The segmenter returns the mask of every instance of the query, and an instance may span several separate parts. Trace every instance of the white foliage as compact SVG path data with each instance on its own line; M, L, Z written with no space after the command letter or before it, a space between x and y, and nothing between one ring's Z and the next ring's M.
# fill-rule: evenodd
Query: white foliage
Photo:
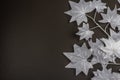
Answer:
M120 74L112 72L111 73L111 69L107 70L106 66L110 64L116 65L119 64L115 62L116 58L119 58L120 60L120 31L119 32L115 32L116 27L120 30L120 15L116 12L120 10L120 9L117 8L117 4L113 10L112 11L108 5L107 7L105 2L104 4L101 0L93 0L85 2L84 0L80 0L79 4L72 1L69 1L70 7L71 5L71 10L64 12L72 17L70 21L71 22L76 21L78 26L78 29L79 31L75 34L80 36L80 40L84 39L89 42L90 48L89 50L83 43L82 47L79 47L79 46L75 44L73 47L74 47L74 52L65 52L64 54L71 62L65 67L68 68L72 68L76 69L76 75L77 75L82 72L87 75L89 71L90 68L93 68L93 65L99 63L103 66L103 70L102 71L98 70L95 72L94 73L95 76L91 79L94 80L120 80ZM106 38L96 39L96 42L92 42L92 35L97 33L93 32L93 29L97 29L96 28L100 29L106 34L108 38ZM98 27L94 27L90 28L89 25L90 24L88 20L90 20L89 19L93 21L93 23ZM102 16L103 19L101 20L96 20L96 15L98 15ZM88 14L86 13L90 13L94 11L95 11L96 8L96 11L94 15L94 18ZM100 24L110 24L109 28L108 26L105 27ZM79 27L79 26L82 22L83 23L82 27ZM110 33L107 32L106 29L109 29L110 31ZM107 9L107 13L104 12L104 9ZM120 5L120 0L118 0L118 1ZM96 14L96 12L99 13L101 14ZM89 57L94 56L91 58ZM101 23L98 23L99 22Z
M88 39L93 37L91 36L95 33L93 31L89 30L89 24L87 24L83 23L83 27L78 27L79 32L75 33L80 36L80 40L84 39L88 40Z
M104 66L102 71L98 70L95 72L94 73L95 77L92 78L92 80L120 80L120 74L116 73L112 73L111 69L107 70L109 69L105 69L107 68L105 67Z
M119 41L120 39L120 32L116 33L116 32L110 29L110 32L111 38L115 40L115 41Z
M75 68L76 70L76 75L77 75L81 72L83 72L87 75L90 68L93 68L92 64L86 60L90 57L91 53L91 51L87 49L87 46L86 48L85 44L81 47L79 47L79 46L75 44L74 47L74 52L73 53L69 52L68 54L68 52L63 54L71 61L66 67L67 68Z
M77 21L77 25L80 25L84 20L84 22L88 22L86 15L86 13L88 13L92 11L93 9L92 5L91 7L91 2L90 1L88 2L83 1L85 0L80 0L80 2L78 3L72 2L74 1L69 1L70 7L71 5L71 10L66 12L65 13L73 17L71 18L70 22Z
M101 14L103 18L103 20L98 21L102 23L107 23L107 22L111 23L114 18L117 18L115 17L119 14L117 14L117 10L115 6L114 10L111 10L108 6L107 10L107 14L101 13Z

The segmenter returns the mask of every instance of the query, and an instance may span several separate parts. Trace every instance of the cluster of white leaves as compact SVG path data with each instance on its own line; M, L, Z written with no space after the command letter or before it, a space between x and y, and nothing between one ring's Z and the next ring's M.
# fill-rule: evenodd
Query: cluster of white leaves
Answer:
M77 23L77 25L79 25L83 22L88 22L87 18L86 13L88 13L94 10L95 9L99 12L103 12L103 10L107 7L105 6L106 4L101 2L101 0L97 0L86 2L84 0L80 0L80 2L78 3L74 3L76 2L69 1L70 7L71 5L71 10L66 12L65 13L73 17L71 18L70 22L76 21Z
M116 27L120 30L120 15L117 13L120 9L120 8L117 8L116 4L115 7L112 11L108 6L107 8L106 3L104 3L100 0L94 0L86 2L87 1L81 0L77 3L72 1L69 1L70 7L71 5L71 10L65 12L65 14L67 14L71 16L72 17L70 21L71 22L76 21L78 26L78 30L80 30L75 34L80 36L80 40L84 39L89 42L90 49L88 49L84 43L81 47L75 44L74 45L74 52L65 52L64 54L71 62L65 67L68 68L72 68L76 69L76 75L77 75L82 72L86 75L88 74L90 68L91 70L95 64L99 63L103 66L103 70L102 71L98 70L95 72L94 73L95 76L91 79L94 80L120 80L120 74L112 72L110 68L109 70L105 67L110 64L108 63L117 64L115 60L118 58L120 59L120 32L117 32L115 31ZM92 36L96 33L92 30L95 29L98 28L102 30L108 37L108 38L95 39L97 40L94 43L92 40ZM104 23L110 24L110 27L107 26L104 28L108 27L109 31L110 29L110 35L99 23ZM93 27L91 28L89 24L88 19L90 19L94 22L97 27ZM95 13L100 13L97 15L101 15L103 19L101 20L96 21L95 17L97 14ZM92 12L95 11L94 19L93 17L86 14ZM104 12L104 9L108 10L107 11L107 13ZM80 28L79 26L82 22L82 26ZM119 5L120 4L120 0L118 0ZM96 22L100 22L98 23Z
M112 57L106 58L103 56L107 55L102 51L100 49L101 46L104 46L102 42L101 41L97 39L95 43L94 44L91 40L89 43L91 47L91 49L93 52L93 58L91 62L93 64L102 63L103 64L107 64L110 60L112 63L111 58Z
M98 70L95 72L94 73L95 77L92 78L92 80L120 80L120 74L114 72L112 73L111 69L106 69L105 65L104 67L103 65L103 70L102 71Z

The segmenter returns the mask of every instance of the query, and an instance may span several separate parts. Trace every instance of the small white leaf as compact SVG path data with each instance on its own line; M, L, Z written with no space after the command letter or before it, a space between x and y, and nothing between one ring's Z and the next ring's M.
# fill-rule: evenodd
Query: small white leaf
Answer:
M93 37L91 36L95 33L93 31L89 30L89 24L87 24L83 23L83 27L79 27L78 30L79 30L76 34L80 36L80 40L84 39L88 40L88 39Z

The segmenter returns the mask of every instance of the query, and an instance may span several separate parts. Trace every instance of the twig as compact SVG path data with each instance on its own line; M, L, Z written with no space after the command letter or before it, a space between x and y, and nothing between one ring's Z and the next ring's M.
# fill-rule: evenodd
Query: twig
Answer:
M109 22L105 27L105 30L106 32L109 25Z
M111 37L99 24L94 20L95 19L90 16L88 14L87 17L91 19L91 21L92 19L94 23L104 32L107 36Z
M97 13L97 11L95 11L94 17L94 21L95 20Z
M92 30L100 27L97 26L89 29Z

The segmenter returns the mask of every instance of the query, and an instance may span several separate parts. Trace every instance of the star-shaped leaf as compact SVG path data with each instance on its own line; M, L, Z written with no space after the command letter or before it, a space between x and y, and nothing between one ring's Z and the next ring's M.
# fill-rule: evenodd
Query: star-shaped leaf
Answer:
M88 40L88 39L93 37L91 36L95 33L93 31L89 30L89 24L87 24L83 23L83 27L78 27L78 31L79 30L76 34L80 36L80 40L84 39Z
M71 5L71 10L64 13L67 14L73 17L71 18L70 22L77 21L77 25L80 25L83 21L86 22L88 21L86 15L86 13L88 13L92 11L93 9L92 5L91 7L91 2L90 1L88 2L83 1L85 0L80 0L80 2L78 3L74 3L76 2L69 1L70 7Z
M103 12L105 8L106 9L107 8L106 5L107 4L100 1L102 0L93 0L93 4L92 2L93 7L95 7L96 11L99 12Z
M68 52L63 54L71 61L66 67L67 68L75 68L76 70L76 75L77 75L81 72L83 72L87 75L90 68L93 68L92 64L86 60L91 56L91 51L88 49L87 48L84 43L82 47L79 47L79 46L75 44L74 47L74 52L73 53L69 52L68 54Z
M101 13L101 14L103 18L104 19L99 21L99 22L104 23L111 23L111 22L117 15L117 8L115 6L114 10L111 10L108 6L107 10L107 14Z

